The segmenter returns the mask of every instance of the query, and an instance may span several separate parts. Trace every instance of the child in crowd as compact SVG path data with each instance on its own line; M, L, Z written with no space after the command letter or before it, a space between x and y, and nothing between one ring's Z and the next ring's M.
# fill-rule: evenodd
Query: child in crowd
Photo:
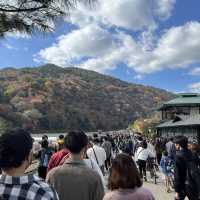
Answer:
M168 155L167 151L164 151L162 155L162 157L160 163L161 170L165 177L165 181L166 191L169 192L170 192L170 184L172 187L173 183L170 181L172 181L170 177L171 177L172 173L173 165L174 167L174 162Z

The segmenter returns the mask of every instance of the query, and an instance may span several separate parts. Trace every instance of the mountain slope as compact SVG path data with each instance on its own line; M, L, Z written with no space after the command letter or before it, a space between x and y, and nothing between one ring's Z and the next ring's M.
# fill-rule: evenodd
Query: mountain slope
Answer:
M34 131L52 130L61 130L82 129L86 131L94 131L99 129L106 130L114 130L128 127L129 123L139 117L147 117L154 111L156 107L164 101L171 99L174 95L161 89L128 83L120 80L91 71L75 68L61 68L52 64L48 64L37 68L24 68L20 69L8 68L0 71L0 128L12 126L20 126L24 125L27 127L34 128Z

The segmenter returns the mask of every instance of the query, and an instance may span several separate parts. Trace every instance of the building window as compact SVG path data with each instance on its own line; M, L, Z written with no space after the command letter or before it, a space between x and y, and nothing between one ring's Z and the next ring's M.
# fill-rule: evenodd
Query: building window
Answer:
M178 107L170 107L165 110L161 111L163 112L162 116L163 120L169 119L173 119L175 116L176 115L190 115L191 108L189 107L180 107L176 106ZM200 110L199 111L200 113Z

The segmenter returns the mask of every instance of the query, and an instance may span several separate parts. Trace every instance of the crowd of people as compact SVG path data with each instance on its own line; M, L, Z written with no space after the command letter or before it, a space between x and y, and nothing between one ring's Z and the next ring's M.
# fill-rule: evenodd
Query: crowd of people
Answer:
M200 199L200 160L199 156L200 150L198 145L189 143L187 138L183 136L177 136L173 138L166 139L162 138L149 139L141 135L117 134L110 135L108 134L103 135L94 134L91 138L81 131L72 131L65 135L60 135L56 145L52 145L45 134L39 144L34 143L30 133L22 129L13 129L6 132L0 136L0 167L2 171L0 178L0 199L17 200L17 199L40 200L58 200L56 199L67 200L154 200L155 198L151 192L143 186L143 182L148 180L147 172L148 164L154 161L157 165L157 170L161 170L165 178L166 191L169 192L173 189L175 192L175 199L183 200L186 196L191 200L196 200ZM38 170L37 174L26 174L25 171L30 165L33 159L38 159Z

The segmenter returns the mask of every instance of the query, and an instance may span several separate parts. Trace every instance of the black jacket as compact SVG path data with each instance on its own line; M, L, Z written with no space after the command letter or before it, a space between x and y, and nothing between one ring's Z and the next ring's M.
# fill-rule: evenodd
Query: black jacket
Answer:
M175 192L179 192L178 193L185 191L185 187L187 168L187 162L188 162L192 159L194 159L194 155L193 154L190 150L186 149L182 149L176 153L175 160L175 170L174 174L175 178L174 180Z

